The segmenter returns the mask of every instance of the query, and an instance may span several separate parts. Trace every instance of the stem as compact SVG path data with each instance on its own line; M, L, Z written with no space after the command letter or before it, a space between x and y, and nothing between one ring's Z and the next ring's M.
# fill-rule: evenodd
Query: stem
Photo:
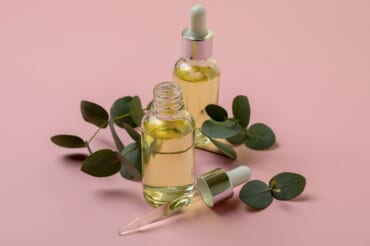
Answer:
M90 154L92 154L92 151L90 147L89 142L86 142L86 146Z
M117 133L116 133L114 125L113 120L110 120L109 123L109 127L111 131L112 136L114 140L116 146L118 150L119 151L121 152L124 148L124 146Z
M88 143L90 143L93 139L98 133L102 128L103 127L108 124L108 122L104 122L106 123L101 124L98 128L90 138L87 142Z
M122 119L126 117L130 116L130 113L126 113L126 114L121 115L114 118L113 117L113 122L118 121L116 120Z
M243 131L246 137L250 136L250 134L248 132L247 128L244 128Z
M90 143L93 139L98 133L101 129L100 127L99 127L90 138L87 142Z
M125 118L131 115L130 113L126 113L126 114L121 115L114 118L111 120L114 122L121 119ZM149 108L143 108L145 109L141 109L144 111L148 109Z

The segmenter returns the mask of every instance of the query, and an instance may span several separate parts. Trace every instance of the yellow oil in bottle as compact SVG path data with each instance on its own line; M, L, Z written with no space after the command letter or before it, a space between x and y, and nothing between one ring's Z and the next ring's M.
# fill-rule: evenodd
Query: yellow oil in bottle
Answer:
M153 116L146 119L143 124L142 135L143 174L144 196L147 202L156 207L167 203L185 194L191 194L194 187L194 124L191 118L178 119L174 120L168 119L163 119Z
M173 80L179 84L183 91L183 96L185 108L188 110L194 119L196 128L201 128L203 122L209 118L204 108L209 104L217 104L218 100L219 82L219 71L214 61L211 59L206 61L211 65L199 65L200 62L183 59L178 61L173 72ZM202 135L199 131L196 131L196 137L195 142L197 146L207 145L210 141ZM191 63L197 62L195 65Z

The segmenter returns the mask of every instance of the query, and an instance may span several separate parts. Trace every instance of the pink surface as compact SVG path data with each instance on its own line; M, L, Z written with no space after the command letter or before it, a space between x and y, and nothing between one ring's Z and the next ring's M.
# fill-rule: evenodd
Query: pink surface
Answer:
M252 110L252 122L265 122L276 131L278 146L270 151L259 152L240 148L238 160L234 162L205 152L196 152L197 174L218 167L228 169L240 163L249 164L255 178L265 180L282 171L298 172L306 176L308 184L303 195L293 202L275 202L264 211L253 212L235 198L214 210L205 209L144 232L121 238L116 235L117 228L145 212L148 207L141 196L141 183L129 182L117 176L101 179L93 178L79 171L79 164L64 158L65 154L77 152L55 146L48 140L52 135L62 133L78 134L88 139L96 128L82 121L79 110L80 99L95 101L108 109L117 97L138 94L148 103L154 83L171 79L171 68L180 54L180 33L187 24L188 11L194 1L94 1L88 0L42 1L1 0L0 7L0 103L2 117L1 126L2 133L0 193L0 245L165 245L169 243L179 245L244 245L370 245L369 186L370 158L369 154L370 120L370 2L366 0L341 1L333 0L200 1L208 8L209 25L215 33L214 54L220 65L222 72L220 103L228 106L236 94L245 94L250 98ZM92 145L93 149L114 146L109 133L104 131Z

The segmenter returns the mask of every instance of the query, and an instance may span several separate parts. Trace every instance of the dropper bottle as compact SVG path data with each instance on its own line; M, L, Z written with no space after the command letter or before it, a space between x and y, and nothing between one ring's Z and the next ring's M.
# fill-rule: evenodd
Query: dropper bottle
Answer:
M185 107L190 112L194 119L196 128L201 128L202 123L209 118L204 108L209 104L217 104L219 91L219 82L220 72L216 62L212 57L213 32L207 28L206 21L206 11L204 7L200 5L194 5L191 10L190 15L190 26L182 32L182 57L176 63L173 72L173 81L179 83L182 88ZM209 144L209 140L198 131L196 129L195 136L195 145L199 147Z
M143 188L145 200L152 206L157 207L167 203L175 199L180 196L192 193L195 181L194 168L194 123L192 117L185 109L183 104L181 87L177 84L172 82L163 82L156 85L153 91L153 100L152 105L142 119L142 139L141 144L143 179Z

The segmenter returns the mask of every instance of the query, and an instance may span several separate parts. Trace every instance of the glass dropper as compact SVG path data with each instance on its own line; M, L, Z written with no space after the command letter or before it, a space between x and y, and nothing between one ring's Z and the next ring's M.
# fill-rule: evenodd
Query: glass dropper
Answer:
M118 234L121 236L144 230L155 222L159 222L166 218L175 214L184 208L194 204L203 202L209 207L213 207L214 205L232 197L233 195L233 188L249 180L251 176L250 169L246 166L240 166L227 172L225 172L219 168L213 170L198 177L197 180L197 189L192 192L192 193L181 196L170 202L157 208L153 208L147 213L135 219L123 228L119 229Z

